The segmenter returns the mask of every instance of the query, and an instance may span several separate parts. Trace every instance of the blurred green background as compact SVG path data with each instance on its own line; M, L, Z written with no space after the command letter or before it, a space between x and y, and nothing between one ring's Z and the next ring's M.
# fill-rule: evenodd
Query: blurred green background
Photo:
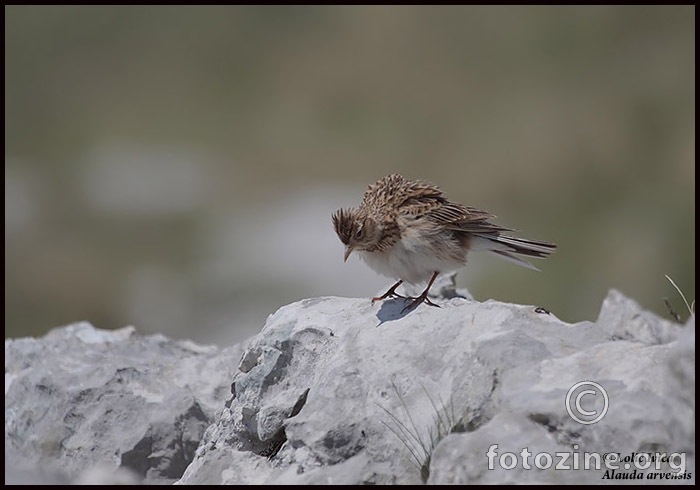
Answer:
M499 224L518 229L522 237L556 242L560 249L535 272L475 254L457 279L477 298L544 306L566 322L595 319L609 288L615 288L666 318L665 296L685 319L688 311L663 274L671 276L690 300L695 298L695 6L504 7L294 6L5 6L5 337L39 335L56 326L85 319L104 329L134 324L140 332L231 344L259 331L268 315L282 305L310 296L335 295L370 297L389 284L356 259L342 264L342 246L332 230L330 215L336 208L358 204L366 186L391 171L437 183L451 199L495 213Z

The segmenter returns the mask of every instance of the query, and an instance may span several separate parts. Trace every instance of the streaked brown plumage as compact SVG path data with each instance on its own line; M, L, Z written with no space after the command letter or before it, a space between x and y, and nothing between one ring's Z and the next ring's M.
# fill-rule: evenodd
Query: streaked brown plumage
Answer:
M438 187L426 182L406 179L398 174L391 174L369 186L358 209L339 209L332 217L335 230L345 247L345 261L354 250L372 268L381 274L398 279L397 283L381 297L373 298L373 301L398 296L395 290L403 281L414 283L429 281L427 289L403 309L411 309L424 301L431 304L427 297L431 285L439 273L451 272L465 265L469 250L488 251L524 267L537 269L514 254L543 259L556 249L556 245L546 242L522 239L501 234L513 230L489 222L494 216L478 209L449 201Z

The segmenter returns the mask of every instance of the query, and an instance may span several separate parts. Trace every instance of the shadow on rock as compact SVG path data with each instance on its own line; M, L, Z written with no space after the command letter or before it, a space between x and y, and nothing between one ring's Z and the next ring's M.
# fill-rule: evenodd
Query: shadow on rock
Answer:
M404 309L412 300L397 298L384 300L379 310L376 315L380 322L377 327L388 321L398 320L413 312L417 308L411 308L404 311Z

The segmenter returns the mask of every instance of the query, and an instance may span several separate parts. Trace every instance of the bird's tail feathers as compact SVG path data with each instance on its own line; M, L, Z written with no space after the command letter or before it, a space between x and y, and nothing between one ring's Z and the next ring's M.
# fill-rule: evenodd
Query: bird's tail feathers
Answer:
M487 251L503 259L533 270L540 270L527 261L519 257L515 254L536 258L545 258L556 250L556 245L548 242L538 241L519 238L502 235L485 235L474 234L471 245L471 250L482 251Z

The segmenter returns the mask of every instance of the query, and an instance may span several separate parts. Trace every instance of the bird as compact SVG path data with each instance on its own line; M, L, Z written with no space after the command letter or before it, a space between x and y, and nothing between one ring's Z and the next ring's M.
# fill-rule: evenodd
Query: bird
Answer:
M466 265L468 252L485 251L529 269L540 270L521 257L544 258L556 251L555 243L518 238L504 233L516 231L490 222L495 216L483 210L450 201L438 186L421 180L410 180L395 172L369 185L358 208L341 208L331 215L335 232L344 246L344 262L354 251L372 270L398 281L381 296L372 298L372 303L389 298L400 298L411 300L403 309L402 313L413 309L423 303L438 307L428 297L428 293L438 274L453 272ZM395 291L402 283L419 284L427 282L427 287L418 297L402 296Z

